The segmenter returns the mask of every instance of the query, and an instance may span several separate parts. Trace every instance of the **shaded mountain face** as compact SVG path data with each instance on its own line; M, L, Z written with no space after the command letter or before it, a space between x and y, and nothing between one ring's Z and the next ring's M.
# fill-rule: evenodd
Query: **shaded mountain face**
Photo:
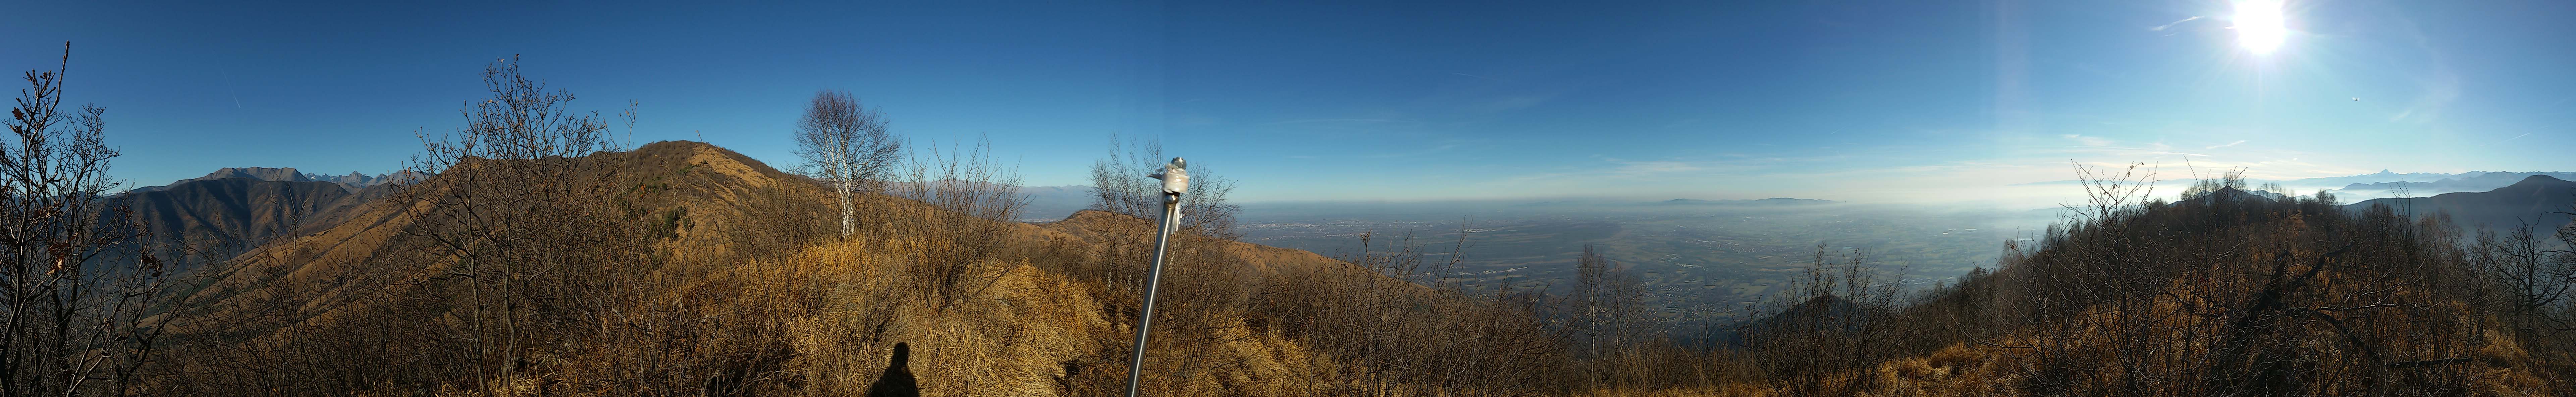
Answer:
M1792 306L1781 308L1775 313L1762 317L1721 325L1711 326L1698 333L1685 333L1677 336L1677 342L1701 348L1723 348L1734 349L1750 347L1767 333L1778 332L1800 333L1840 328L1846 331L1859 328L1866 314L1883 313L1887 308L1872 306L1831 294L1824 294Z
M2348 209L2365 209L2378 205L2387 205L2398 211L2423 216L2439 213L2449 213L2454 223L2466 228L2508 228L2531 222L2536 227L2553 227L2566 224L2570 217L2561 213L2576 209L2576 183L2546 175L2530 175L2511 185L2483 192L2465 193L2449 193L2419 198L2386 198L2369 200L2347 205Z
M137 244L156 257L164 258L184 268L224 259L282 236L291 235L311 226L345 219L344 212L380 195L384 189L356 193L336 183L303 180L285 181L243 177L187 181L147 191L140 190L112 197L110 207L129 206L132 218L122 218L111 212L100 217L105 222L139 221L147 235ZM290 173L247 171L238 174L276 177Z

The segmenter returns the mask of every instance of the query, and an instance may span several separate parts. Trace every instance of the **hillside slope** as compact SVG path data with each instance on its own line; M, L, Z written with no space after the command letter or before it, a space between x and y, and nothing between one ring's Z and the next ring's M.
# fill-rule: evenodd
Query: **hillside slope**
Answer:
M574 253L607 250L595 267L545 270L495 281L440 251L417 195L395 194L361 205L346 220L311 234L281 238L210 274L215 281L191 290L197 305L170 320L193 341L173 363L262 362L268 367L181 366L190 382L168 384L170 392L301 389L293 394L333 394L384 387L542 390L578 394L653 394L644 390L691 390L691 394L789 393L832 394L865 388L892 342L910 342L923 388L979 395L1091 395L1123 383L1125 354L1154 224L1134 217L1086 210L1057 223L1031 224L972 218L923 202L873 194L864 201L860 237L835 239L825 189L727 150L695 142L658 142L627 152L602 152L580 160L604 164L566 178L597 180L599 202L618 218L568 229L630 230L598 245L549 247ZM1381 275L1378 271L1306 252L1198 236L1176 236L1157 314L1149 388L1165 394L1307 395L1365 385L1405 367L1353 359L1397 356L1366 337L1334 337L1347 343L1314 345L1328 331L1428 337L1437 327L1464 326L1469 314L1535 319L1528 311L1477 309L1473 301ZM1371 305L1319 317L1286 314L1377 294L1419 303ZM1543 335L1524 319L1516 333L1453 339L1463 345ZM1320 319L1379 322L1424 317L1415 326L1333 327ZM1546 367L1479 358L1485 364L1524 368L1496 373L1526 379ZM1529 390L1533 382L1478 383L1477 388ZM1377 380L1444 387L1438 377ZM1423 351L1453 357L1479 350L1451 347ZM507 355L477 340L515 341ZM1523 348L1504 357L1545 357L1545 350ZM1370 310L1440 312L1394 316ZM366 350L355 357L320 352Z
M598 154L616 173L579 176L614 178L619 191L598 193L613 198L633 218L670 214L673 238L660 244L724 248L724 236L706 231L723 230L741 221L751 212L756 189L781 189L785 195L819 203L821 190L809 184L780 182L800 180L737 154L699 142L661 142L629 152ZM433 243L407 230L418 218L417 210L426 203L378 200L350 206L333 219L316 222L320 229L269 244L241 255L236 266L220 270L218 287L207 291L227 295L247 290L243 288L283 281L309 281L331 275L372 273ZM308 292L316 305L325 305L355 289L377 287L364 284L345 284ZM387 190L376 193L392 200L409 198ZM326 182L297 182L313 186L337 186ZM411 264L429 272L435 264ZM411 276L377 275L397 279Z
M2468 244L2451 224L2402 216L2385 205L2338 206L2315 200L2223 199L2125 204L2069 223L2032 246L2011 246L1997 269L1976 271L1957 284L1922 295L1898 312L1857 317L1813 316L1746 353L1778 393L1850 395L2561 395L2570 389L2569 335L2550 330L2557 303L2520 301L2497 276L2512 265L2491 260L2537 253L2488 242ZM2528 201L2550 184L2530 183L2531 192L2504 189L2518 206L2499 210L2533 211ZM2463 209L2488 204L2444 194Z

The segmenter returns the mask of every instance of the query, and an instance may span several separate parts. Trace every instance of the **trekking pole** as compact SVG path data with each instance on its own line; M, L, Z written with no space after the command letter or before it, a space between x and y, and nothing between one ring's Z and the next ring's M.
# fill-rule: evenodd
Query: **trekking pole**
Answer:
M1130 370L1126 396L1137 397L1141 378L1141 372L1160 274L1164 264L1170 236L1179 223L1179 199L1186 189L1188 178L1183 160L1177 156L1159 172L1153 173L1149 177L1162 180L1162 215L1155 245L1155 251L1136 328L1136 333L1132 349Z

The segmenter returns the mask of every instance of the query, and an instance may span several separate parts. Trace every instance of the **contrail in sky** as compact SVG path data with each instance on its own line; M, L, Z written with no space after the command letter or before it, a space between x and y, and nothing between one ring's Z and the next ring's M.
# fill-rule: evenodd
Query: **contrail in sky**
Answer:
M2161 26L2150 28L2151 31L2162 31L2182 23L2191 21L2203 18L2199 16L2192 16L2187 18L2175 21Z
M1454 72L1449 72L1452 74L1483 79L1492 80L1500 80L1493 78L1489 77L1470 74Z
M2482 147L2498 143L2502 143L2516 139L2526 136L2531 135L2531 133L2525 133L2514 137L2484 145L2479 145Z

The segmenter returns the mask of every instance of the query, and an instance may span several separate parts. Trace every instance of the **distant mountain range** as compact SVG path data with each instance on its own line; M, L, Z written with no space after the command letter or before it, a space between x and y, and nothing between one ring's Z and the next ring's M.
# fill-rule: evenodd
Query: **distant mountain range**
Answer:
M128 192L147 192L167 189L182 184L191 182L239 178L266 181L293 182L324 182L338 185L348 192L353 192L370 187L390 183L398 180L395 174L367 175L355 172L345 175L331 175L308 173L303 173L292 167L279 168L261 167L226 167L201 177L176 181L168 185L139 187Z
M140 220L147 234L138 244L153 255L176 264L183 269L227 258L280 237L293 235L313 226L339 223L355 207L390 193L392 187L377 183L356 191L339 182L300 180L268 180L261 177L291 178L291 169L226 169L217 173L244 176L210 179L194 179L146 190L142 188L112 197L110 209L119 206L131 209L131 219ZM99 218L105 222L121 222L128 219L110 211Z
M2309 185L2340 185L2361 183L2398 182L2426 182L2485 173L2484 171L2475 171L2459 174L2429 173L2396 173L2384 169L2377 173L2347 176L2307 178L2290 180L2277 181L2286 184Z
M1730 324L1712 325L1697 333L1684 333L1677 335L1676 342L1703 349L1717 348L1736 349L1751 347L1748 339L1764 332L1814 332L1826 325L1853 327L1861 324L1851 316L1884 313L1888 308L1869 305L1830 294L1823 294L1798 304L1779 309L1762 317L1745 319Z
M1020 188L1021 193L1026 194L1030 200L1028 206L1023 209L1018 220L1035 222L1040 221L1051 221L1063 219L1080 210L1088 209L1095 198L1089 186L1070 185L1068 186L1024 186Z
M2449 213L2454 223L2465 228L2487 227L2492 228L2515 227L2528 220L2540 227L2553 227L2566 224L2570 218L2565 213L2576 207L2576 183L2548 175L2529 175L2510 185L2483 192L2456 192L2416 198L2387 198L2367 200L2347 205L2349 209L2363 209L2382 204L2420 216L2438 213Z
M2544 175L2563 180L2576 180L2576 172L2491 172L2480 171L2452 175L2431 181L2397 180L2363 183L2351 183L2341 188L2330 190L2336 195L2350 198L2363 199L2402 197L2427 197L2440 194L2459 192L2484 192L2512 185L2536 175Z
M1665 206L1680 207L1713 206L1753 207L1766 206L1796 206L1841 203L1833 200L1807 199L1780 197L1760 199L1737 199L1715 200L1680 198L1650 202L1638 202L1604 199L1580 199L1532 202L1509 204L1508 207L1522 208L1541 207L1600 207L1605 208L1628 207L1648 207Z
M1690 199L1675 199L1654 203L1654 205L1682 206L1705 205L1765 206L1783 206L1829 204L1838 202L1830 200L1789 198L1783 197L1747 200L1712 200Z
M107 209L122 206L132 211L127 219L112 211L101 215L101 222L143 221L148 237L135 243L148 252L185 268L223 259L282 237L319 230L314 226L335 224L346 219L359 205L391 193L396 174L370 175L355 172L338 176L298 172L295 168L227 167L197 178L176 181L168 185L140 187L111 197Z
M2375 173L2358 175L2277 180L2250 179L2246 180L2248 186L2276 183L2302 192L2327 191L2348 202L2381 198L2406 197L2428 197L2444 193L2489 191L2511 185L2533 175L2546 175L2563 180L2576 180L2576 172L2558 171L2529 171L2515 172L2493 171L2474 171L2459 173L2397 173L2387 170ZM2198 181L2190 178L2158 180L2158 186L2188 186ZM2063 180L2015 184L2021 186L2076 185L2078 181Z

